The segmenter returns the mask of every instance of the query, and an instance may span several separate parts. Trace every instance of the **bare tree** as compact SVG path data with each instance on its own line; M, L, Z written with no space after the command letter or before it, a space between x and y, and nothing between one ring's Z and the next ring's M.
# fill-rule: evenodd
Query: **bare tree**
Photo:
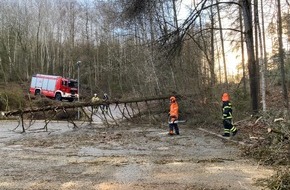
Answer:
M246 76L245 61L244 42L244 33L242 32L243 30L243 25L244 27L243 23L242 14L242 9L243 8L239 7L239 14L240 28L241 34L240 32L241 46L241 55L242 53L241 58L242 68L243 78L242 76L243 84L244 94L246 94ZM240 0L240 4L241 2L241 0Z
M254 113L257 113L259 108L258 103L258 92L257 87L258 89L257 70L257 64L255 58L255 53L253 35L252 14L251 0L242 0L243 14L244 18L245 34L245 39L247 47L248 63L248 67L250 80L251 100L252 109Z
M222 26L220 13L219 2L220 1L216 0L217 4L217 10L218 16L219 28L220 34L221 44L222 58L223 62L224 72L225 81L226 85L228 85L227 70L226 65L227 67L226 63L225 54L224 42L223 33L223 28Z
M265 40L262 41L262 37L263 35L261 29L259 20L257 20L258 32L260 52L259 58L260 66L260 86L261 90L262 104L262 109L265 113L266 109L266 93L265 76L265 64L266 58L265 60L266 55L264 55L265 51ZM263 18L263 5L261 1L262 19L264 19ZM262 28L264 25L264 21L262 20ZM264 51L263 48L263 44L264 46ZM257 6L258 8L258 5Z
M214 36L215 32L214 33L215 23L213 10L213 6L211 6L210 10L210 14L211 30L210 35L211 35L210 39L211 47L210 59L209 64L211 76L211 84L212 88L214 86L216 82L215 67L215 45L214 40L215 34ZM218 12L220 11L218 10L217 10ZM212 3L213 5L213 0Z
M279 57L280 67L282 79L283 96L284 98L284 105L286 109L287 111L289 107L289 104L287 88L285 76L284 59L284 54L282 38L282 24L281 7L280 0L277 0L278 19L277 26L278 33L279 49Z

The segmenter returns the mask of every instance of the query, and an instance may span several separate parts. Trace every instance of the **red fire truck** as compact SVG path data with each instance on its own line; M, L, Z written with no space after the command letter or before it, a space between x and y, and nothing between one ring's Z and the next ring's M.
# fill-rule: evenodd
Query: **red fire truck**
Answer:
M33 76L32 77L30 88L30 93L34 95L43 95L49 98L52 98L60 101L64 99L65 99L71 102L78 98L78 82L75 80L70 79L61 77L62 76L47 75L41 74L37 74Z

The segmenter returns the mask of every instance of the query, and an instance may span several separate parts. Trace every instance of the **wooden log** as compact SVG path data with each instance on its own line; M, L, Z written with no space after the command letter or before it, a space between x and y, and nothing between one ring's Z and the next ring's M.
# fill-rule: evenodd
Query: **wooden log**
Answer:
M249 146L249 144L247 144L241 141L234 140L228 137L223 137L222 135L218 134L215 133L202 128L199 128L197 129L206 133L210 134L223 139L231 142L246 146Z

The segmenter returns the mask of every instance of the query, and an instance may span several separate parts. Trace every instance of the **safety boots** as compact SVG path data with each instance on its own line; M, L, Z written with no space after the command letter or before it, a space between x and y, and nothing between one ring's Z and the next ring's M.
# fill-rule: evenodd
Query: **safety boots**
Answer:
M230 133L225 133L221 136L226 137L230 137Z
M232 132L232 136L235 136L237 134L238 130L237 128L236 130Z
M232 132L232 136L235 136L237 134L238 130L236 128L236 130ZM230 137L230 133L225 133L221 136L226 137Z

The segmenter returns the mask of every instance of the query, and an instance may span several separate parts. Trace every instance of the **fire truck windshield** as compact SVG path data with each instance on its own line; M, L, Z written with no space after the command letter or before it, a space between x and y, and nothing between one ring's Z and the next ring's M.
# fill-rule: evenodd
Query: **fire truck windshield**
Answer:
M78 85L77 81L74 81L70 80L68 84L69 87L73 88L77 88L78 86Z

